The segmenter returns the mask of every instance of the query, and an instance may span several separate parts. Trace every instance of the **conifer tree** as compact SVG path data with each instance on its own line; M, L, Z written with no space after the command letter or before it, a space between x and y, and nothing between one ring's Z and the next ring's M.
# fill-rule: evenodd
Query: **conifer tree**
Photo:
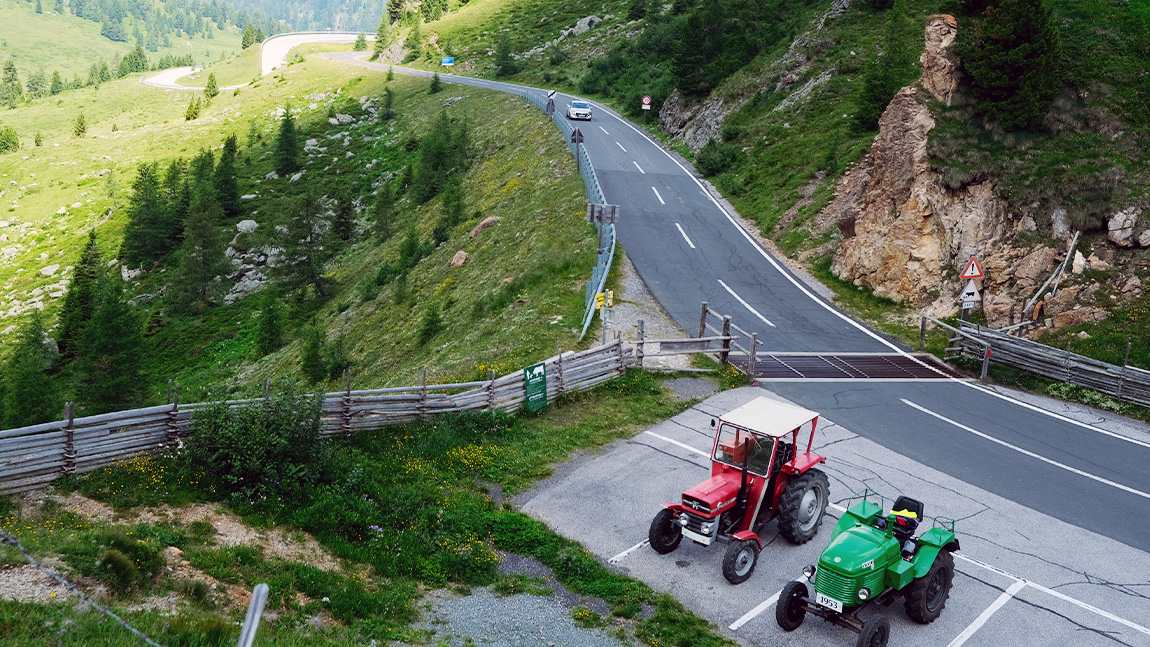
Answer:
M231 134L225 140L219 161L215 167L214 180L218 201L225 217L234 218L241 213L239 185L235 169L235 163L238 150L238 140L235 134Z
M1008 130L1033 130L1041 127L1055 95L1061 85L1060 60L1061 48L1050 10L1043 0L1002 0L986 9L973 29L959 30L958 53L970 78L976 113Z
M518 63L514 58L509 37L505 33L497 43L495 53L495 72L497 77L509 76L516 73L521 69Z
M313 191L308 190L294 209L280 238L280 246L284 254L274 270L280 276L289 290L312 285L319 297L327 297L328 280L322 273L330 254L324 235L327 223L323 220L322 207L319 198Z
M57 14L64 15L66 12L64 4L64 0L56 0L54 10Z
M222 211L214 200L201 198L194 200L185 223L178 274L171 288L174 303L184 312L201 314L219 299L225 286L217 277L226 273L230 265L224 254L224 245L215 224L222 218Z
M404 0L387 0L386 7L387 13L386 17L390 23L394 23L400 20L404 17L405 11Z
M442 217L451 227L464 221L465 210L464 199L461 179L459 173L454 173L447 180L444 187L442 201Z
M353 44L353 51L366 51L367 47L366 37L364 31L360 31L358 34L356 39Z
M59 338L57 342L62 359L69 361L77 355L77 345L86 326L91 319L95 306L96 286L103 268L103 260L96 243L96 233L92 230L75 268L64 298L59 317Z
M203 92L205 96L208 100L212 99L219 94L219 90L215 74L210 73Z
M441 91L442 87L442 83L440 78L438 72L434 72L432 78L430 82L429 90L429 94L435 94Z
M265 356L275 351L283 345L285 321L285 306L272 286L263 290L260 299L260 306L257 323L257 349L260 356Z
M266 37L261 27L256 29L254 44L258 44L263 42L266 38Z
M165 212L169 223L169 235L173 242L180 240L191 200L191 187L187 180L187 162L181 158L176 158L170 162L165 172L162 185L162 198L166 208Z
M289 104L286 109L281 120L274 147L277 173L282 176L293 173L299 169L300 143Z
M346 183L341 183L336 189L334 197L336 204L330 228L333 249L342 248L351 243L354 237L356 226L356 213L350 190Z
M3 367L5 385L3 396L3 428L12 428L42 423L56 419L60 414L60 405L55 384L48 372L52 363L52 357L45 343L45 334L42 317L38 310L33 309L20 323L15 344Z
M57 95L65 89L64 83L59 71L54 71L52 75L49 93L52 95Z
M246 49L255 43L255 28L253 24L248 23L243 32L241 40L241 48Z
M130 267L137 267L146 262L158 261L169 250L173 233L173 225L162 196L157 163L143 163L139 166L127 207L128 222L125 227L121 253L124 263Z
M385 13L382 17L377 29L372 55L370 60L378 60L390 43L391 29L387 14Z
M38 14L42 14L43 10L41 0L36 0L35 8L35 12Z
M376 235L380 242L384 242L390 238L393 232L393 227L395 219L395 201L394 194L388 184L384 184L380 189L379 194L374 209L374 215Z
M141 318L125 298L121 277L113 273L103 275L98 282L96 305L92 318L81 336L76 365L76 399L85 414L95 414L136 407L144 402L145 385L142 374L146 349Z
M23 87L20 81L17 69L14 61L8 60L4 64L0 78L0 101L2 101L10 108L16 108L23 100Z
M423 44L420 23L417 21L408 35L404 43L404 48L417 55L422 48Z
M0 126L0 153L18 150L20 146L19 136L15 129L11 126Z
M725 19L722 6L717 3L708 3L690 13L677 39L673 42L671 68L677 87L687 94L704 94L714 87L715 81L712 77L709 66L722 52Z
M304 342L301 359L301 371L309 383L314 384L324 380L327 373L323 358L323 349L325 338L324 330L317 324L313 323L304 330Z
M85 117L83 112L80 112L73 125L73 137L83 137L87 131L87 126Z
M388 71L386 77L386 81L389 82L394 80L394 70L392 66L389 66Z
M913 81L918 74L916 63L916 49L910 45L918 42L916 37L919 31L914 23L908 18L905 0L895 0L886 14L886 22L881 54L868 64L863 74L863 87L858 96L855 115L856 126L863 131L877 130L879 119L892 99L902 87Z
M394 104L394 93L389 86L384 88L384 104L380 115L383 120L389 120L395 117ZM389 75L393 74L389 68Z
M628 20L641 20L646 16L647 8L647 0L632 0L631 4L628 10Z

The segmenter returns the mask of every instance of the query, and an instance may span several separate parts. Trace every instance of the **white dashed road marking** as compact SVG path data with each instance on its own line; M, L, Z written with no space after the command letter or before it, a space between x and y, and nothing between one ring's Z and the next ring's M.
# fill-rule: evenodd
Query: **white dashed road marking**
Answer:
M777 327L773 323L759 312L730 288L724 281L719 280L720 285L746 308L763 322L772 327Z
M627 151L620 143L616 141L616 144L625 154Z
M661 435L650 431L644 431L643 433L647 434L682 448L700 455L709 457L708 453L695 448L683 443Z
M695 249L696 247L680 225L679 223L675 223L676 227L691 249Z
M601 126L599 126L600 130L606 134L609 135L611 134L607 131Z
M652 187L652 189L662 205L663 205L667 204L665 202L655 187Z
M633 163L639 171L641 174L645 174L645 171L639 166L637 162L633 161Z

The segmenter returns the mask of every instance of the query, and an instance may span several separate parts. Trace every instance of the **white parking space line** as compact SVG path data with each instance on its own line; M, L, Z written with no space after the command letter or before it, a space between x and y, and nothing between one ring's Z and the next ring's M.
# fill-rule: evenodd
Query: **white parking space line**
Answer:
M643 540L643 541L616 555L608 560L608 564L613 564L617 563L630 554L649 544L649 540Z
M769 608L776 603L781 594L781 590L745 614L729 626L729 630L736 631L748 622Z
M663 205L667 204L665 202L655 187L652 187L652 189L662 205Z
M607 131L601 126L599 126L600 130L606 134L609 135L611 134Z
M743 299L731 288L723 281L719 280L720 285L746 308L763 322L772 327L777 327L773 323L759 312L747 302Z
M641 174L645 174L645 171L639 166L637 162L633 160L633 164L634 164Z
M976 430L912 402L906 399L900 399L907 405L940 420L985 439L1041 461L1079 475L1150 500L1150 494L1070 466L1006 442L992 436Z
M709 456L708 452L703 451L683 443L661 435L650 431L644 431L643 433L657 438L703 456Z
M687 235L679 223L675 223L676 227L691 249L695 249L696 247L691 240Z
M959 647L965 643L978 629L982 627L997 610L1003 606L1023 588L1028 584L1025 582L1017 582L1012 585L1003 593L969 625L953 640L949 643L947 647Z
M1089 604L1078 600L1060 592L1031 582L1026 583L1030 587L1070 603L1080 608L1093 613L1128 627L1143 634L1150 635L1150 628L1146 627L1125 619Z
M627 151L620 143L616 141L616 145L625 153L627 153Z

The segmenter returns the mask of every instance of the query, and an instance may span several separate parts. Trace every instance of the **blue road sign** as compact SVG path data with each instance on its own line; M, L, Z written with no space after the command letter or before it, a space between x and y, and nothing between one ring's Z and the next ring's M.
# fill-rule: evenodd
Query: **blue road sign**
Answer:
M441 62L442 66L449 66L454 65L454 57L442 57Z

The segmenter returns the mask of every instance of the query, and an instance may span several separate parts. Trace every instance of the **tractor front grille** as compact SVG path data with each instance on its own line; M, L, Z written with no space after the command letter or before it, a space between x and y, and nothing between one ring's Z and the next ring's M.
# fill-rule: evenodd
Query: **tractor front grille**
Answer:
M814 585L817 591L827 596L840 601L849 606L859 603L858 592L861 588L868 588L874 596L882 591L883 575L883 570L872 570L864 576L851 578L821 567L816 572Z
M708 533L704 533L701 528L701 524L708 520L698 515L684 511L683 513L687 519L686 529L698 534L710 534Z

